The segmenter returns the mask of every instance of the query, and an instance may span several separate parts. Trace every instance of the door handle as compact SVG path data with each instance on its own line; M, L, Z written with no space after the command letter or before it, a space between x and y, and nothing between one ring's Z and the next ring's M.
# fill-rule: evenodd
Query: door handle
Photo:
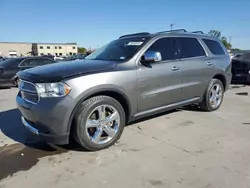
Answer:
M176 71L180 69L179 68L174 66L173 68L172 66L172 71Z
M213 64L211 62L207 62L207 65L210 66Z

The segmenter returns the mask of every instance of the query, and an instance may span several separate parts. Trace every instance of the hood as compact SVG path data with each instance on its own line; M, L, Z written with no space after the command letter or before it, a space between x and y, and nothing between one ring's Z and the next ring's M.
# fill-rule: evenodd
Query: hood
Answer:
M20 79L26 80L34 82L57 82L62 80L63 79L74 76L82 74L84 74L96 72L103 71L113 68L117 65L117 62L112 61L90 60L79 60L75 61L64 61L56 63L33 68L22 71L17 74Z

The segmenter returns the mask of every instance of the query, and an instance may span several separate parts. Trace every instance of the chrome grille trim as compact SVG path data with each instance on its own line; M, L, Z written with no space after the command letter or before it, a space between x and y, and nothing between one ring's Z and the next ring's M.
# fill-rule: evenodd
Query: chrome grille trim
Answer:
M35 84L34 84L31 82L26 81L24 80L20 80L19 83L19 89L22 91L32 93L37 93L36 87ZM30 90L24 89L20 86L22 86L22 82L25 83L26 83L33 86L35 90Z
M19 88L20 92L27 93L26 94L28 95L37 96L37 101L35 102L27 99L22 96L22 93L21 94L21 96L25 101L35 105L40 101L40 98L37 91L36 86L34 83L23 80L20 79L19 84ZM34 89L33 90L29 89L27 89L25 88L25 84L29 84L27 85L33 86ZM23 82L24 84L22 84Z

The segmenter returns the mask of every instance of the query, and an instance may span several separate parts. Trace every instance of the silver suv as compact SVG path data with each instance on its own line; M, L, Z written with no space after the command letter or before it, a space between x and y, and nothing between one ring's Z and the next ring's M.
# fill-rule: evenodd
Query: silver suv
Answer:
M16 98L19 110L21 111L23 124L31 131L47 142L58 144L67 144L71 134L80 145L89 150L98 150L106 148L115 143L120 137L126 124L136 119L164 111L196 103L205 111L213 111L218 109L222 102L224 93L229 87L231 79L231 62L227 50L217 38L198 32L188 32L184 30L160 32L152 34L148 33L139 33L122 36L96 51L88 56L84 60L63 62L30 69L17 73L20 80L19 87L20 91Z

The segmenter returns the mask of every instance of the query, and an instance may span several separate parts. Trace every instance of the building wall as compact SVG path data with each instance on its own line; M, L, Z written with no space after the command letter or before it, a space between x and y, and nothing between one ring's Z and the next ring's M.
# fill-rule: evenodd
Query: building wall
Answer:
M38 44L38 54L41 55L57 55L61 56L72 55L77 54L77 44L49 44L43 43L45 44Z
M77 54L77 43L37 43L38 56L39 55L50 55L48 54L55 55L64 56L68 55L72 55ZM0 42L0 55L5 56L10 56L10 54L15 54L18 56L22 56L20 55L26 56L24 55L29 55L31 54L27 54L32 51L32 43L16 43Z
M7 43L1 43L0 41L0 55L5 56L9 56L11 54L16 54L12 52L16 52L17 56L21 56L21 55L25 56L26 55L30 52L31 52L31 50L32 44L30 43L11 43L5 42Z

